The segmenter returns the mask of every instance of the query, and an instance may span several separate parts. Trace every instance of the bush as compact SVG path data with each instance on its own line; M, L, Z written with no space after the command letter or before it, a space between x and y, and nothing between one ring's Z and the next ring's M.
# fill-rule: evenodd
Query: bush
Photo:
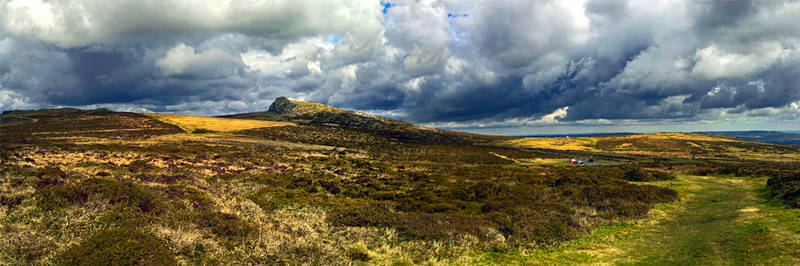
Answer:
M312 204L322 204L326 199L318 194L313 194L307 191L297 189L293 190L271 187L265 187L248 196L248 198L265 211L272 211L287 207L296 206L304 206Z
M493 228L494 224L480 216L474 216L450 213L407 213L398 217L395 225L401 236L408 239L439 240L450 238L462 234L469 234L486 239L488 237L483 234L483 228Z
M637 166L635 166L625 171L624 178L629 181L649 181L670 180L675 178L675 175L673 173L655 170L645 170Z
M168 185L166 191L167 197L172 200L179 199L187 199L191 203L193 208L200 209L207 209L212 206L213 202L209 197L208 193L191 186L183 185Z
M63 183L66 178L68 177L66 173L57 167L50 167L48 166L37 171L37 182L35 186L37 188L41 188L49 186L57 185Z
M20 265L24 262L29 265L34 265L37 260L47 255L55 244L52 239L34 230L11 226L0 229L0 234L3 234L3 241L0 241L0 249L4 249L4 253L17 260ZM5 263L10 263L5 259Z
M650 172L653 178L653 180L671 180L676 178L675 174L670 172L660 171L655 170Z
M361 226L384 227L396 224L397 218L400 214L395 212L393 204L388 203L360 200L354 200L350 201L345 201L335 207L328 213L327 220L334 225L343 226Z
M800 208L800 171L778 175L769 178L767 182L767 188L769 189L771 197L775 199L783 202L788 205L796 208Z
M211 232L218 236L227 240L240 240L244 238L254 231L254 227L245 221L241 220L238 216L231 214L207 210L199 213L194 220L195 220L198 225L205 228L209 228Z
M368 253L368 249L361 243L358 243L351 245L346 251L347 256L351 259L357 261L366 261L370 260L370 257Z
M146 160L133 160L135 161L131 161L127 167L128 171L132 173L136 173L147 170L148 170L154 167L150 166Z
M74 204L83 204L87 202L90 195L99 195L107 200L111 204L118 204L135 207L144 213L161 211L164 206L162 201L158 196L139 185L128 183L123 183L115 180L97 179L88 179L81 182L68 184L63 184L48 186L38 189L35 193L40 200L39 205L46 210L50 210L63 207Z
M78 244L70 247L56 258L56 264L77 265L176 265L175 257L167 246L165 242L161 240L149 233L145 233L130 227L120 227L101 231Z
M653 180L653 176L650 173L639 167L633 167L625 172L624 177L626 180L631 181L649 181Z
M517 207L506 210L502 212L497 212L492 215L493 221L499 225L499 230L508 240L512 245L545 245L560 241L577 237L580 232L580 226L577 220L572 217L567 213L554 210L546 211L547 208L537 209L521 208Z

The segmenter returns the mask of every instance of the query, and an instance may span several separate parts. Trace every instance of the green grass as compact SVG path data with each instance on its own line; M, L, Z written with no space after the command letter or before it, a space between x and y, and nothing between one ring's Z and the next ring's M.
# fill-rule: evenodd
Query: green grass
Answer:
M800 264L800 209L788 209L783 205L769 200L769 195L764 188L765 178L756 178L680 176L677 180L650 183L669 187L679 192L682 201L658 205L647 219L633 223L621 223L597 227L592 233L558 246L527 252L520 250L508 252L481 251L477 263L484 264L530 263L541 264L567 264L602 263L648 265L686 265L699 264L704 265L735 264Z

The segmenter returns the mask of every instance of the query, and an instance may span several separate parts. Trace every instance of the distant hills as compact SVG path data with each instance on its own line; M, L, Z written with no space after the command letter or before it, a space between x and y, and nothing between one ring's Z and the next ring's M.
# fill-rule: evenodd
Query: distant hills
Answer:
M738 138L739 139L753 141L776 144L800 145L800 131L718 131L706 131L702 132L690 132L693 133L708 134L715 135ZM611 133L598 133L576 134L548 135L532 135L522 136L520 137L541 138L554 138L577 137L593 137L619 135L630 135L638 133L624 132L615 132Z
M699 133L719 135L733 137L741 139L746 140L770 143L779 144L785 144L800 145L800 134L796 133L773 131L715 131L711 132L697 132Z
M697 133L640 133L636 134L621 134L597 136L574 136L559 138L554 137L542 138L522 138L505 142L510 146L526 148L595 152L599 153L628 154L656 156L660 157L714 159L727 160L796 161L800 156L800 146L785 145L740 139L735 137L711 134Z

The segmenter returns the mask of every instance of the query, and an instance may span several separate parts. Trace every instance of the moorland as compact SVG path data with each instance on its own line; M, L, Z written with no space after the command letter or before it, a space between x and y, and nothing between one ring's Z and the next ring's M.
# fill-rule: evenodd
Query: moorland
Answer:
M69 108L3 112L0 121L0 264L477 264L572 264L576 263L713 264L800 264L800 151L800 146L772 144L708 134L680 133L633 134L571 138L525 138L481 135L422 127L405 122L281 97L265 112L216 117L146 114ZM570 158L590 162L572 165Z

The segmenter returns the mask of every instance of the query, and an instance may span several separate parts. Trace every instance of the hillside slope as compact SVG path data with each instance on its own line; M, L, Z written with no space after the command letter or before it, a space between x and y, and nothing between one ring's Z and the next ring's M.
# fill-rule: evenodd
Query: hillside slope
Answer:
M651 133L645 134L610 135L572 138L525 138L507 141L507 145L517 147L600 152L688 158L723 159L737 159L796 162L800 159L800 146L773 144L743 140L725 136L691 133Z
M183 132L179 127L141 114L122 112L113 112L106 109L84 110L68 108L31 111L16 111L6 112L0 115L0 141L7 143L32 143L64 140L65 141L110 139L127 140L160 135L165 135Z
M381 117L354 111L340 109L317 103L292 100L285 97L277 97L267 112L248 113L244 114L228 115L221 117L232 118L281 121L288 121L305 125L334 127L368 133L372 133L406 142L463 144L477 142L490 142L498 140L512 139L512 137L489 136L437 129L415 125L399 120Z
M714 131L710 132L698 132L698 133L718 135L733 137L745 140L762 142L778 144L785 144L800 145L800 134L796 133L781 132L775 131Z

